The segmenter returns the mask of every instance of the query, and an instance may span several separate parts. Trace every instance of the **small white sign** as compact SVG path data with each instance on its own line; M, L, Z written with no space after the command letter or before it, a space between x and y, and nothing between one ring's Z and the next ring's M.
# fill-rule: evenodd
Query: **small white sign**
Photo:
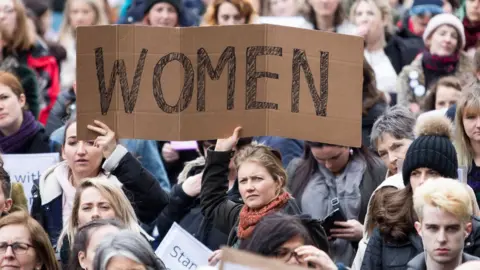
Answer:
M11 181L12 183L17 182L22 184L28 203L29 210L30 212L33 200L31 192L35 182L37 186L41 175L49 168L59 162L59 153L46 153L44 154L6 154L1 156L4 162L4 167L10 176Z
M163 240L160 244L155 253L164 263L167 269L174 270L195 270L200 267L208 265L208 259L213 252L205 246L176 223L174 223Z

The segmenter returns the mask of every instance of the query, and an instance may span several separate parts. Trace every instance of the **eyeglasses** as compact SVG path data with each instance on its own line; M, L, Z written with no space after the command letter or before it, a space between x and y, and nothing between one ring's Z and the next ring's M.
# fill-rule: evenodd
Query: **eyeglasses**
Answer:
M284 262L288 262L293 256L299 263L300 261L300 256L293 250L286 248L281 248L274 252L273 251L273 256L284 261Z
M9 246L10 247L11 247L15 255L19 255L26 254L28 250L28 249L34 247L31 245L26 243L16 242L9 244L5 242L0 242L0 254L5 254Z
M5 14L12 14L16 12L17 11L13 8L15 7L4 6L6 7L0 8L0 12L3 12Z

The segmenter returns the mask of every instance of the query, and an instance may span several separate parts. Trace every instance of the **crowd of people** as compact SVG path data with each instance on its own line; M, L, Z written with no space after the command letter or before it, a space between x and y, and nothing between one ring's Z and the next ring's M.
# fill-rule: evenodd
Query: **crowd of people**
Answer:
M101 0L0 0L0 151L1 155L59 153L60 161L43 173L30 191L10 177L2 161L0 165L0 269L50 270L65 269L168 269L155 251L175 222L214 253L206 260L212 268L222 261L222 245L310 269L397 270L457 270L480 269L480 95L480 0ZM115 24L136 24L157 27L183 27L252 24L267 22L364 37L362 121L362 146L357 148L311 141L265 136L244 138L241 127L236 128L230 137L196 142L188 149L175 147L175 142L134 139L117 140L114 130L98 120L85 127L76 127L76 27ZM85 141L77 139L77 128L87 128L98 135L95 140ZM30 208L26 197L33 199Z

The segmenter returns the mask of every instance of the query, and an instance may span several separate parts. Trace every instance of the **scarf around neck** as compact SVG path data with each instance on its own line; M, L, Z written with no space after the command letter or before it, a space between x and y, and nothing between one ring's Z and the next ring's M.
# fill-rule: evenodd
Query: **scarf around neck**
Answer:
M242 208L239 217L239 223L237 235L239 239L245 239L251 236L256 225L260 220L263 217L269 214L277 211L283 208L288 202L291 198L290 194L286 192L273 199L269 204L258 210L250 209L246 204Z
M458 52L448 56L440 56L431 54L428 50L423 53L422 64L424 69L425 81L425 86L427 89L432 86L430 85L440 78L444 76L453 75L455 72L458 66L460 55Z
M29 111L23 111L23 121L19 130L12 134L8 136L4 136L3 134L0 134L0 149L3 153L8 154L12 154L18 151L38 132L40 128L37 123L33 114Z
M473 23L469 21L467 17L465 17L463 21L463 25L465 30L466 43L465 47L465 51L466 51L471 48L476 48L478 39L479 39L480 35L480 23Z

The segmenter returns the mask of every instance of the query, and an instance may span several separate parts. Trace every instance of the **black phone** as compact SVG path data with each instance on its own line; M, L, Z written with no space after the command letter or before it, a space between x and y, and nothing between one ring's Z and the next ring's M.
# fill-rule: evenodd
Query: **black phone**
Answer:
M330 230L334 228L343 228L336 225L335 224L336 221L340 221L343 222L347 221L347 220L340 208L336 208L323 220L322 225L328 237L332 236ZM331 239L334 240L334 238Z

